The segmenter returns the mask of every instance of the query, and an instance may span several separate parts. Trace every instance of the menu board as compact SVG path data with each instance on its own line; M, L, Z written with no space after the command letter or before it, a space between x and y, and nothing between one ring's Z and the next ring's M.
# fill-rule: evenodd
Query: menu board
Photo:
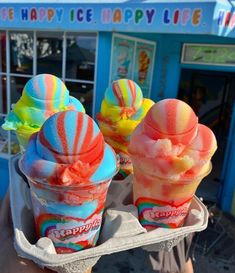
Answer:
M141 87L144 97L147 97L151 86L151 79L153 66L154 56L154 52L155 48L153 44L150 44L142 42L137 42L136 45L135 63L134 74L134 81Z
M144 97L149 97L150 95L152 80L153 67L155 56L155 51L156 43L149 41L123 35L115 34L113 35L112 52L110 74L110 83L115 80L123 78L130 79L134 81L141 87Z
M133 66L133 61L135 45L135 42L126 38L117 37L115 36L113 40L112 56L111 77L111 81L117 80L123 78L131 79L132 78L133 70L132 72Z

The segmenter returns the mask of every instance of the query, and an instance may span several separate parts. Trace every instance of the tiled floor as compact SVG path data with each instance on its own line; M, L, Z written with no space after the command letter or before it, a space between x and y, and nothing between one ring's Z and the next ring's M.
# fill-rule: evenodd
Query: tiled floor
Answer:
M235 219L232 218L224 214L214 206L209 206L209 210L211 213L211 217L209 220L208 228L204 231L195 235L192 247L192 254L195 273L235 273ZM148 273L154 273L150 266L148 259L148 254L140 248L139 248L102 257L93 269L94 273Z

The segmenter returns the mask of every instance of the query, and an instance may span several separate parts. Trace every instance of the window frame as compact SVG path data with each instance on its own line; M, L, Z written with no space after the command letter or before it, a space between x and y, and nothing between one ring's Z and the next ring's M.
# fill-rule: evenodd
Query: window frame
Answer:
M62 52L62 67L61 76L62 74L61 80L64 82L68 81L71 82L85 84L93 84L93 92L92 113L92 117L94 117L95 106L96 94L96 79L97 69L98 47L99 34L97 31L91 32L62 31L57 33L61 34L63 51ZM6 72L1 72L0 70L0 75L6 77L6 92L7 96L6 105L7 113L0 112L0 118L5 118L11 110L11 86L10 81L11 77L25 77L29 79L37 74L37 33L43 34L43 31L47 35L53 34L53 31L33 30L22 30L14 29L8 30L9 29L0 31L6 35ZM66 48L67 42L67 35L84 36L93 36L96 40L95 57L94 74L94 78L92 81L88 80L76 79L70 78L66 78L66 58L67 52ZM10 71L10 33L33 33L33 63L32 74L12 73ZM7 153L0 152L0 157L9 159L14 154L11 154L11 145L12 135L11 137L12 132L7 130Z
M208 62L196 62L192 60L186 60L186 55L187 47L195 46L202 47L221 48L219 47L230 48L234 48L235 50L235 45L233 44L222 44L216 43L212 44L204 43L183 43L181 51L181 64L190 65L197 65L210 66L229 67L234 67L235 65L235 63L226 63Z

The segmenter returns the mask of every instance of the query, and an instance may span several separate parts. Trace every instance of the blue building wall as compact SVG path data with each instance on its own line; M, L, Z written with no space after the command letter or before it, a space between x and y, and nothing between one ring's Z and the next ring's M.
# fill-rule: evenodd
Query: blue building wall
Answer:
M97 60L96 73L96 85L95 87L96 91L95 106L94 110L95 109L94 113L98 113L100 109L101 103L103 99L104 95L104 93L109 83L109 73L111 54L112 33L110 32L100 32L98 36Z
M9 182L9 178L8 165L8 160L6 159L0 158L0 199L4 196L7 190Z

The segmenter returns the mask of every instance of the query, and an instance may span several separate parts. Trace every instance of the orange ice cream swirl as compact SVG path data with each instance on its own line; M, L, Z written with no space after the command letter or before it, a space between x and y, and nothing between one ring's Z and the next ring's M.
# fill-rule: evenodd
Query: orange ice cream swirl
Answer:
M128 148L132 161L136 163L145 173L147 172L151 175L173 179L177 180L183 177L193 177L205 171L209 168L210 160L216 150L217 146L215 137L212 131L207 127L198 123L198 119L190 106L182 101L175 99L166 99L155 104L149 111L146 116L133 133L131 137L130 144Z

